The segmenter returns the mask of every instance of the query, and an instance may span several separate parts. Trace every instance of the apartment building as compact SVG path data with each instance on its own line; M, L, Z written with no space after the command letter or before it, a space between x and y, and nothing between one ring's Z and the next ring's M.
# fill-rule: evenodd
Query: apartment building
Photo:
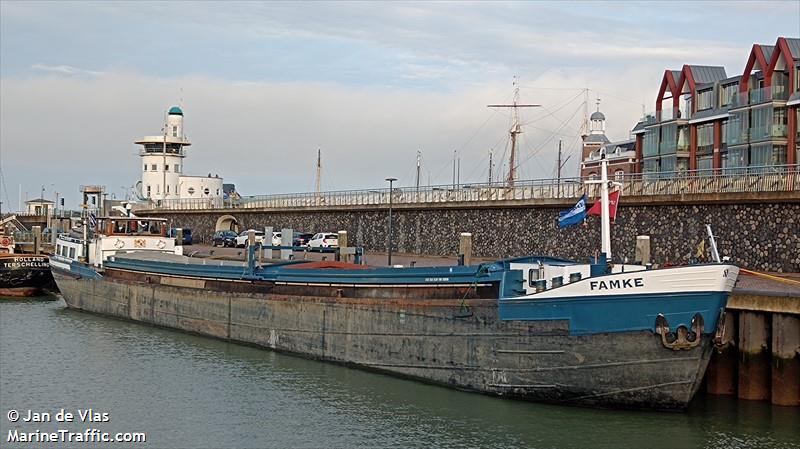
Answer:
M729 77L722 66L685 65L679 70L665 70L656 100L655 112L646 114L633 130L636 158L643 174L660 173L664 176L691 170L734 169L741 168L748 171L770 170L782 166L797 164L800 159L800 131L797 126L800 121L800 39L780 37L774 45L754 44L743 74Z

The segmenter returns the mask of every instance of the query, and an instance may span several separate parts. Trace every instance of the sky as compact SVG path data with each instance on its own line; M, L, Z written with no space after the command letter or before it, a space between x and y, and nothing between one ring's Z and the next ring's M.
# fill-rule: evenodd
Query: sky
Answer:
M77 208L80 184L103 184L111 197L124 198L142 175L136 138L160 134L165 111L175 104L184 109L186 133L192 143L184 164L184 174L218 174L244 195L313 191L317 149L322 153L322 190L385 188L384 177L397 177L399 186L415 185L417 153L421 154L420 184L452 184L454 164L461 184L488 181L491 151L494 180L507 170L509 113L486 105L512 101L516 77L520 102L542 105L523 111L518 174L523 179L555 178L559 139L566 161L561 176L578 175L581 127L585 109L604 111L609 139L624 140L643 112L652 111L663 72L686 64L723 65L729 76L741 74L753 43L774 44L778 36L800 37L800 2L422 2L182 2L0 1L0 199L4 211L17 209L27 198L65 196L68 208Z

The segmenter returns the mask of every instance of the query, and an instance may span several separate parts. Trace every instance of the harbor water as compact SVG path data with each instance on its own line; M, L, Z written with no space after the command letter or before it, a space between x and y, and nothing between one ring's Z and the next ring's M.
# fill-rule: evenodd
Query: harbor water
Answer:
M8 443L10 432L56 432L62 428L77 433L93 428L109 433L144 432L146 443L116 443L113 447L182 448L230 447L251 448L468 448L754 448L800 448L800 409L776 407L766 403L700 395L686 414L586 409L530 403L468 393L159 328L112 319L67 309L62 301L0 299L0 447L108 447L98 443ZM61 409L76 414L74 422L28 422L8 416L13 409L24 418L30 412L51 412L53 419ZM78 418L78 412L89 409L106 418L87 423Z

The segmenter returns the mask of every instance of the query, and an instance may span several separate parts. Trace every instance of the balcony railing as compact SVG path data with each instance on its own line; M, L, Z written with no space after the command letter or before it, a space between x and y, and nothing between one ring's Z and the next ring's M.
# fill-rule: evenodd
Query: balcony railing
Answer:
M786 101L790 95L786 86L778 85L776 86L772 86L749 90L748 92L740 92L738 98L734 97L735 100L731 106L741 106L750 104L751 105L774 101Z
M768 166L653 173L629 174L622 177L623 195L636 196L702 193L769 192L800 191L800 166ZM394 204L421 205L433 205L451 203L474 203L487 204L511 201L526 201L579 198L585 191L590 197L598 194L598 185L584 185L581 178L551 179L517 181L514 187L496 183L482 183L458 186L445 185L415 188L411 187L394 188L392 200ZM280 194L243 197L237 200L217 198L168 200L144 206L140 209L165 210L199 210L218 209L263 210L267 209L351 207L389 205L389 189L382 189Z

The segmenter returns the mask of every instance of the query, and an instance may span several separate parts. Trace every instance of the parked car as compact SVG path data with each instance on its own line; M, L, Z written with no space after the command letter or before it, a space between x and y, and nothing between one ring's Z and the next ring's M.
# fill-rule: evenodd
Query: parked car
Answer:
M294 232L293 241L292 245L296 247L307 246L309 242L314 236L315 234L298 232Z
M254 231L255 235L255 240L256 244L263 244L264 238L264 231L255 230L247 230L243 231L236 237L235 242L235 246L240 247L244 247L247 245L248 235L249 231Z
M216 231L213 236L212 241L212 246L217 247L217 246L224 247L236 247L236 240L237 236L236 232L228 230L228 231L223 230L221 231Z
M308 248L319 248L338 247L338 234L334 233L316 233L311 239L308 244Z
M182 228L183 238L183 245L190 245L193 243L193 239L192 232L190 228ZM170 228L167 233L167 237L172 238L177 238L177 228Z

